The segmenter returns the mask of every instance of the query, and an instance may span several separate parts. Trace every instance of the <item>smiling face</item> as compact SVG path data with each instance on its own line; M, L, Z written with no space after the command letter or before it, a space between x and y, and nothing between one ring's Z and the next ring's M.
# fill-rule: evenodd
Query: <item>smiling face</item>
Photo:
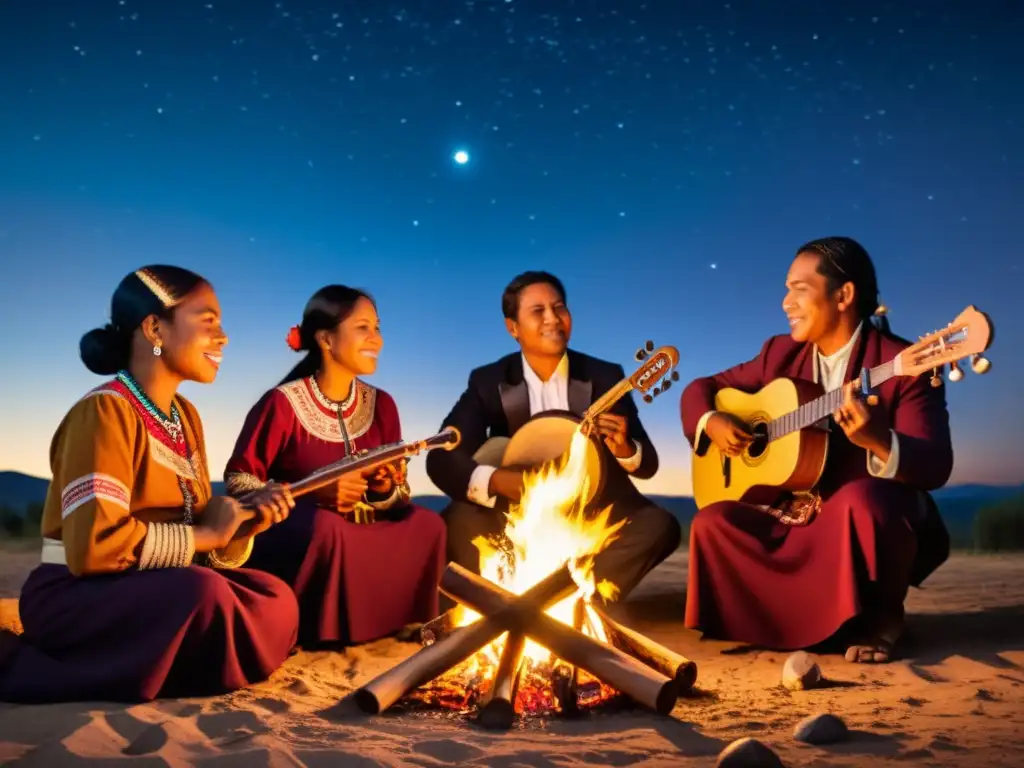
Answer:
M810 342L821 346L823 340L829 339L840 330L844 316L852 306L854 297L852 283L847 282L837 288L830 288L827 278L818 271L821 256L811 253L800 253L794 260L787 275L786 283L787 291L783 301L783 308L789 322L791 337L798 342Z
M355 376L371 375L376 371L378 356L383 346L379 317L373 303L363 296L356 301L350 314L331 331L322 331L317 333L317 340L322 352L325 364L332 364L340 366Z
M152 322L151 332L160 342L162 363L167 369L182 380L211 383L216 379L222 359L223 349L229 340L221 325L221 307L213 289L208 283L201 283L173 308L170 318L164 319L149 318L148 322Z
M524 353L544 356L560 356L564 354L570 340L572 327L572 318L562 296L554 286L544 281L525 286L519 293L517 314L515 320L506 319L507 329L519 343Z

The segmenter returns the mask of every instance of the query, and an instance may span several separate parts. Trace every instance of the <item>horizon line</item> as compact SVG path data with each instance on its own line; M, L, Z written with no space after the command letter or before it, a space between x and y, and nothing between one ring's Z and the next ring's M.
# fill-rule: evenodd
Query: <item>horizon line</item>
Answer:
M1024 487L1024 480L1013 480L1002 482L964 482L945 485L928 492L933 494L938 491L969 486L974 486L994 488L1009 488ZM31 474L15 469L5 468L0 470L0 474L8 473L46 482L53 482L51 478ZM693 494L645 493L644 496L657 496L669 498L680 498L693 499ZM412 496L431 496L448 497L436 489L431 493L413 493ZM211 479L211 483L224 483L223 477L219 479Z

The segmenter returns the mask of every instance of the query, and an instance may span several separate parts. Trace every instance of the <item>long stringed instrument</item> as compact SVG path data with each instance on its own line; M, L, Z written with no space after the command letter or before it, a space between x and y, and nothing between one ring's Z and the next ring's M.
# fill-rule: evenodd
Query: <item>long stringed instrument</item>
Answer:
M636 352L636 359L643 362L634 373L621 380L589 406L581 417L569 411L551 410L535 414L510 437L491 437L476 452L473 458L479 464L498 467L536 468L564 457L569 450L574 434L579 430L588 436L598 415L606 412L631 391L639 391L648 404L680 378L675 368L679 361L679 351L673 346L663 346L656 349L651 340ZM587 504L602 491L605 476L605 456L594 436L587 440L588 493ZM662 385L656 386L660 380L667 378Z
M297 497L313 492L337 480L343 475L356 471L368 472L381 466L434 449L452 450L458 446L461 440L461 434L457 428L449 426L433 436L420 440L388 444L363 452L347 456L338 461L319 469L302 479L289 485L292 496ZM244 495L240 500L245 503Z
M728 457L711 442L705 451L694 451L692 469L694 499L699 510L718 501L744 501L756 504L770 504L782 491L808 492L817 484L824 469L828 451L828 430L816 427L838 409L845 396L842 388L823 394L820 384L780 377L752 395L730 387L719 390L715 398L715 410L737 417L748 426L755 439L738 457ZM862 372L855 388L869 398L873 389L896 376L917 376L932 370L931 386L941 386L941 371L948 363L950 381L960 381L964 376L958 362L970 356L974 373L985 374L990 368L990 362L981 355L991 345L993 330L990 318L973 306L969 306L948 326L925 336L899 353L893 360Z

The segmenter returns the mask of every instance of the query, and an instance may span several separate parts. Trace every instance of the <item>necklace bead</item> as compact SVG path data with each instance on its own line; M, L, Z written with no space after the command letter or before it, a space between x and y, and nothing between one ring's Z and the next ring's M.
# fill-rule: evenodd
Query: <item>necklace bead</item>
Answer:
M145 410L158 427L162 429L170 440L175 450L188 464L194 477L198 478L199 476L189 451L180 414L175 404L172 402L169 418L152 401L128 371L122 370L116 376L116 380L122 384ZM193 525L193 514L197 496L189 479L177 475L178 484L183 496L184 508L184 522L188 525Z

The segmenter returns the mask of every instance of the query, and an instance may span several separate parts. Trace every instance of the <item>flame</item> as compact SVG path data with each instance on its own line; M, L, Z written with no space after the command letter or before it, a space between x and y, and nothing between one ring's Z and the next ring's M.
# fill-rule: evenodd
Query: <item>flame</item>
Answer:
M596 514L585 514L583 501L587 498L589 484L587 470L588 438L579 429L574 433L567 456L525 474L523 493L519 503L510 506L502 542L493 542L481 537L474 541L481 554L481 575L515 594L521 594L567 563L577 587L576 593L548 609L545 613L572 627L576 605L582 601L584 617L583 625L576 628L603 642L608 642L601 623L589 604L596 592L611 600L618 589L607 580L596 585L593 575L593 558L613 542L625 521L609 525L610 507ZM455 670L458 677L492 681L506 640L507 632ZM550 668L559 661L545 648L529 639L525 646L520 674L529 677L531 669ZM455 626L464 626L479 618L478 613L459 605L454 622ZM521 683L516 710L533 708L525 700L538 693Z

